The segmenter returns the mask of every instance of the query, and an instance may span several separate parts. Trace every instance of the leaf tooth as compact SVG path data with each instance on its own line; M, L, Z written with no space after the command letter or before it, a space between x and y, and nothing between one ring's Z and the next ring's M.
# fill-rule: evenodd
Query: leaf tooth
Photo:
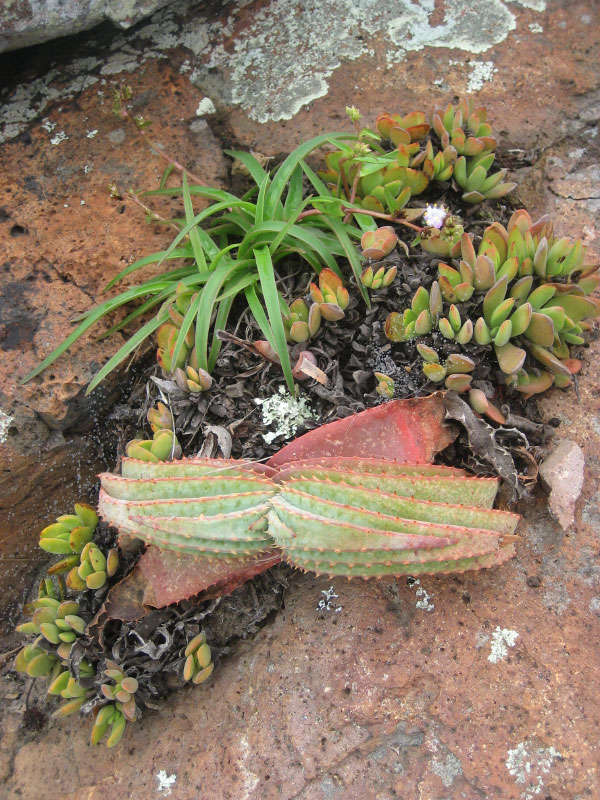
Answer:
M385 474L444 475L466 476L465 470L443 465L419 464L406 464L385 459L354 457L314 457L291 462L282 468L275 479L280 481L296 471L321 467L349 470L355 472L365 472Z

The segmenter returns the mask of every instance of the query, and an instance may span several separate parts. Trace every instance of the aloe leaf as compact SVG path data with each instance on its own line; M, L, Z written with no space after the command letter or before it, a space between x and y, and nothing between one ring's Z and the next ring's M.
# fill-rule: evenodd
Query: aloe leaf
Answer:
M428 464L405 464L383 459L339 456L335 458L335 468L346 471L385 474L390 476L401 475L412 475L433 476L437 475L458 476L466 476L465 471L459 468ZM288 475L298 474L303 470L319 467L328 468L332 466L331 458L325 457L316 457L293 461L286 470L285 466L277 477L280 482L286 479Z
M290 553L290 560L295 566L321 574L364 577L363 578L405 574L412 576L427 574L459 573L471 570L500 565L514 556L514 546L501 547L497 552L478 558L467 558L437 562L426 562L419 564L383 564L361 565L338 563L332 560L319 560L315 558L303 558L301 553L296 552Z
M498 533L487 529L472 528L464 525L453 525L443 522L429 522L386 512L378 506L379 497L371 496L371 508L377 510L369 510L346 503L343 491L338 501L327 500L317 497L313 494L300 491L289 487L284 489L271 501L278 513L283 503L289 514L290 509L303 516L307 514L316 517L322 517L332 522L361 526L376 533L380 531L391 531L424 537L432 540L430 544L421 546L440 547L433 539L437 538L447 539L446 544L456 544L464 540L465 536L469 539L488 536L492 540L497 539ZM312 546L323 546L320 539L320 532L315 532ZM389 507L393 510L393 503L388 500Z
M293 491L297 490L322 499L351 505L355 507L373 509L381 513L403 518L443 524L472 527L504 533L513 533L520 519L519 515L508 512L461 505L418 500L380 491L376 489L371 490L353 486L324 481L293 479L283 484L282 497L286 498L288 489Z
M322 480L326 480L369 488L379 488L383 491L424 500L479 506L491 508L497 491L498 480L493 478L481 478L445 476L419 476L401 475L395 476L361 473L335 469L335 465L328 469L321 467L309 470L300 469L295 471L293 463L285 471L286 476L295 475Z
M145 500L189 499L212 496L244 495L242 507L260 503L265 498L275 493L276 487L271 481L250 475L243 469L224 471L222 475L207 473L196 475L132 478L105 473L100 475L102 489L113 498L132 501ZM152 466L152 462L147 462Z
M465 529L465 534L473 530L473 536L466 535L459 540L450 536L435 537L397 531L375 530L368 527L331 519L285 507L283 501L275 500L273 511L269 512L269 530L275 541L285 551L288 547L296 552L305 549L315 551L320 550L337 551L337 561L356 564L360 558L359 553L364 553L366 563L393 561L398 564L414 564L487 555L496 551L499 545L499 536L473 529ZM289 537L286 541L285 530L277 523L283 523Z
M291 394L295 396L295 387L283 323L279 305L279 297L276 284L273 266L269 251L266 247L253 250L255 257L261 284L262 291L266 306L273 337L275 350L279 357L288 388Z
M250 461L222 459L183 459L174 461L151 463L128 457L123 457L121 464L123 478L172 478L176 477L225 476L229 478L233 477L246 476L249 472L267 476L274 471L260 463ZM102 479L108 480L114 477L111 473L102 473Z

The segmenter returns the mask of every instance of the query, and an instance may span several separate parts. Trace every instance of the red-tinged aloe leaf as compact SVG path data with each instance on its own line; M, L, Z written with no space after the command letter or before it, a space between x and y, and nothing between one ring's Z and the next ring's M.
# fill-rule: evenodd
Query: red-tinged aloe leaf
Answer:
M465 471L459 468L428 464L403 464L382 459L371 458L345 457L335 457L335 467L341 470L362 473L370 473L394 475L415 475L426 476L445 475L466 476ZM327 457L311 458L293 461L289 468L295 471L306 468L310 469L322 467L331 468L332 464L331 459ZM286 468L282 468L281 472L277 475L276 479L279 483Z
M411 464L430 463L436 453L449 445L457 437L453 427L444 424L445 413L442 393L437 393L428 397L402 400L395 400L322 426L303 435L284 447L268 461L269 466L280 467L297 460L324 457L360 457L367 453L370 457Z
M143 554L131 574L110 590L103 611L111 618L125 621L138 619L146 614L149 607L159 608L203 592L202 600L229 594L250 579L279 563L281 556L280 551L270 551L259 556L237 558L233 561L214 560L162 550L151 546Z

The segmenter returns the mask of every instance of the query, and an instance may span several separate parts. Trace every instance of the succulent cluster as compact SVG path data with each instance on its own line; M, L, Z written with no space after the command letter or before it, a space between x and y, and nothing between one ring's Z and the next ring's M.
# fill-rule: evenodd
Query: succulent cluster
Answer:
M519 515L492 509L499 481L469 477L459 469L426 465L409 465L368 458L318 458L294 461L270 477L247 462L195 458L156 464L124 458L121 475L102 474L101 514L122 530L158 547L218 559L241 558L280 548L289 563L315 572L365 577L388 574L413 574L460 571L498 564L513 555L513 534ZM193 677L210 664L210 654L201 636L188 645L185 675Z
M325 268L319 272L318 284L311 282L309 291L312 302L309 306L303 298L298 298L290 304L288 313L283 315L283 320L287 341L299 343L305 342L318 333L322 320L333 322L343 319L349 302L349 294L340 277L329 268ZM271 357L275 354L273 350Z
M178 458L182 455L181 447L172 429L156 429L151 440L134 439L129 442L126 447L127 456L154 463L174 458Z
M491 175L488 174L494 160L494 153L497 143L492 134L492 129L487 120L487 111L483 108L474 108L473 99L463 100L456 106L449 104L445 110L434 112L432 120L433 128L438 136L444 153L454 153L453 166L453 176L456 183L463 191L462 200L473 205L487 199L499 199L514 189L517 184L504 181L508 170L501 170Z
M83 503L76 503L74 515L64 515L41 532L40 545L49 552L65 555L67 542L70 554L51 565L39 587L37 597L27 608L32 618L16 627L17 632L34 638L19 651L14 662L14 669L33 678L48 679L47 695L65 700L52 714L59 719L80 711L95 714L90 743L97 744L108 734L105 745L112 747L120 741L127 723L135 721L139 713L135 699L139 687L137 680L114 661L103 658L97 663L82 656L89 638L88 626L93 617L90 598L99 596L119 568L119 551L115 546L104 552L94 538L99 518L93 508ZM182 678L199 684L209 677L214 667L210 649L203 633L190 640L185 651L185 663ZM156 426L164 422L168 410L162 403L148 413ZM135 461L152 467L154 461ZM80 649L73 657L74 645Z
M499 368L507 384L526 395L541 392L553 385L566 388L571 382L570 345L584 344L582 334L600 314L600 303L589 295L600 283L595 267L585 267L582 242L554 236L552 223L545 217L534 224L527 211L519 210L513 214L506 228L496 222L486 228L476 253L471 236L463 234L460 241L460 261L455 267L440 261L437 279L428 290L421 286L413 296L410 308L389 314L384 330L389 339L398 342L428 335L435 330L460 349L472 343L493 348ZM424 361L424 373L433 382L445 381L446 387L464 391L470 388L475 362L462 352L450 353L442 366L437 350L425 343L417 343L417 348Z
M516 184L505 181L507 169L489 174L495 157L496 142L484 108L475 108L472 99L433 112L431 127L424 112L414 112L404 115L384 113L378 116L375 123L377 133L368 129L361 130L354 144L338 144L338 149L325 155L326 167L320 174L334 195L360 208L410 219L419 213L406 208L412 197L422 194L431 181L446 182L452 179L464 202L474 204L490 199L498 199L512 191ZM390 142L394 147L393 152L386 151L385 142Z
M213 672L214 666L212 659L211 649L207 643L205 634L202 631L189 642L184 652L185 660L183 675L184 680L199 684L208 679Z

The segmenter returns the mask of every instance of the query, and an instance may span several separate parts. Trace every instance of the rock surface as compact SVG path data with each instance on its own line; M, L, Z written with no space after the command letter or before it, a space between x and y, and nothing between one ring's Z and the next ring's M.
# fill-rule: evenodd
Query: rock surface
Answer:
M357 104L369 124L377 113L438 105L478 88L500 135L507 164L517 171L520 196L534 214L552 213L562 234L583 234L592 251L599 252L594 165L599 161L600 90L597 11L591 2L488 2L316 4L276 0L199 13L195 3L178 0L133 31L94 45L88 37L60 53L41 52L3 96L0 219L5 247L0 331L3 482L0 503L13 518L11 546L18 555L32 552L38 529L70 497L57 489L63 475L75 476L84 438L71 433L88 418L84 385L113 347L87 339L34 385L22 387L17 382L70 329L69 318L92 304L106 279L138 256L161 247L170 235L143 222L143 215L126 196L126 188L154 186L163 167L144 142L111 113L111 93L121 83L131 84L138 112L152 120L152 136L209 183L219 184L228 169L221 149L236 146L275 156L318 132L347 126L343 106ZM600 676L600 565L598 561L600 452L599 342L577 354L583 362L577 391L553 392L541 402L546 418L560 420L559 434L582 447L586 464L582 495L575 508L575 531L568 535L549 517L543 502L523 502L518 557L500 569L470 576L422 579L421 583L349 583L297 576L283 612L253 640L244 642L218 667L210 684L174 695L171 702L130 729L117 757L99 747L90 759L87 723L46 721L25 708L21 680L5 669L2 685L0 767L2 797L160 798L353 798L569 800L600 795L596 744L599 714L594 692ZM0 597L20 595L35 566L24 560L20 583L2 578ZM124 200L110 198L108 183L120 186ZM330 611L316 609L328 592Z
M105 21L110 21L124 28L128 28L166 4L170 0L88 0L27 0L23 2L9 0L2 4L0 11L0 52L26 47L60 37L72 35L91 28Z
M540 477L550 491L549 501L549 507L552 514L566 532L575 522L575 506L583 488L584 476L584 453L577 443L569 440L562 439L556 442L549 455L540 466Z

